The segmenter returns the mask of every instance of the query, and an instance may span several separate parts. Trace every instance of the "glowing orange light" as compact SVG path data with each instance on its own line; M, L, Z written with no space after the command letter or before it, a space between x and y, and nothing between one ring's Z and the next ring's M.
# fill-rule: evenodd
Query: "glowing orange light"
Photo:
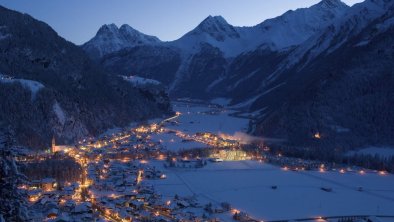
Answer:
M234 209L231 209L231 213L233 214L237 214L241 212L240 211L236 209L232 208Z
M317 139L321 139L321 136L319 132L318 132L314 134L314 138Z
M165 155L161 154L158 156L158 160L164 160L165 159Z
M108 209L106 209L105 212L106 215L111 215L111 211Z
M138 173L137 180L137 184L139 184L142 180L143 170L139 170Z
M29 200L31 202L36 202L38 199L38 197L34 196L32 197L30 197Z

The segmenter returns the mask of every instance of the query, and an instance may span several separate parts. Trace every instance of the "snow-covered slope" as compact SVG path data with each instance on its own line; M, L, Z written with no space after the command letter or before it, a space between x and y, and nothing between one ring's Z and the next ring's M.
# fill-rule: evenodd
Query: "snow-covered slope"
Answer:
M267 136L286 138L289 142L297 145L319 147L327 149L327 153L334 147L340 147L344 149L367 146L390 146L394 143L392 136L394 121L393 102L394 66L394 24L392 19L394 15L394 0L366 0L365 2L354 5L343 17L335 21L320 33L310 38L287 55L283 61L277 65L277 69L267 78L262 81L265 85L261 87L260 97L251 105L252 111L267 107L264 114L258 119L257 128L257 133ZM324 135L320 141L314 140L312 132L317 132ZM265 93L264 91L278 85L282 86Z
M394 1L386 0L366 0L366 1L355 5L348 10L342 17L331 24L321 32L314 35L307 41L301 45L286 59L280 69L289 68L303 60L303 66L305 66L312 60L318 56L325 53L326 54L332 52L340 47L351 38L357 35L374 20L384 15L389 7L394 5ZM393 23L393 20L388 19L385 25L381 25L381 31ZM358 43L361 44L366 44L366 41Z
M123 79L129 82L135 86L136 87L150 85L159 85L162 84L158 81L151 79L144 78L137 76L122 76Z
M253 27L235 27L231 25L221 16L209 16L194 29L179 39L168 44L181 48L184 52L195 52L199 50L201 43L207 43L218 48L224 53L225 57L233 57L244 52L253 50L262 45L273 50L281 50L301 43L324 28L334 20L341 17L349 7L339 0L323 0L323 1L309 8L304 8L293 11L289 11L278 17L267 20Z
M254 32L259 34L260 37L256 44L264 44L269 45L272 49L277 50L300 44L307 40L308 38L322 30L334 20L342 17L349 7L344 3L339 0L324 0L319 3L309 8L304 8L293 11L291 10L276 18L267 20L256 26L251 28ZM244 32L248 32L246 28L239 28Z
M161 42L157 37L146 35L134 29L126 24L122 25L119 29L115 24L111 24L107 25L103 25L98 31L95 37L90 40L84 44L82 46L85 51L94 58L99 58L107 54L126 48L128 48L140 45L145 45L156 44Z
M22 86L31 91L32 98L33 100L40 89L44 88L44 85L41 83L36 81L23 79L14 79L14 78L3 75L0 74L0 83L14 83L19 82Z
M207 43L218 48L227 56L234 56L238 54L244 50L248 45L247 41L243 40L241 35L238 31L237 28L227 23L227 22L223 17L219 16L209 16L201 22L197 27L183 36L179 39L172 42L166 43L180 49L185 54L191 54L199 52L202 43Z
M225 57L234 57L244 52L255 50L257 46L264 45L273 50L281 50L288 47L300 44L314 34L320 31L333 20L342 16L349 7L339 0L323 0L323 1L309 8L304 8L293 11L289 11L278 17L267 20L253 27L237 27L230 25L222 16L209 16L205 19L194 29L187 33L179 39L171 42L161 42L158 38L146 35L141 33L127 25L123 25L119 28L114 24L102 26L94 38L87 42L82 47L95 59L100 58L107 54L128 48L140 45L147 45L158 44L166 46L172 46L179 49L184 54L191 54L199 52L201 44L209 44L220 49L223 53Z

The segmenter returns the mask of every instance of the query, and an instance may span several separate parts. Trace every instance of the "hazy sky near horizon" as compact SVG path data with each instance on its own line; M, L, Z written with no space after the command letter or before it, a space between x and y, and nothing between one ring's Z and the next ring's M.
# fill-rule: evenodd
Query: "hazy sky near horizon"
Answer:
M64 38L76 44L81 44L92 38L103 24L107 24L114 23L119 26L123 24L128 24L134 28L146 34L153 35L164 41L168 41L177 39L195 27L205 18L209 15L221 15L231 24L237 26L252 26L258 24L266 19L278 16L291 9L303 8L308 7L319 2L321 0L0 0L0 5L18 11L29 14L35 18L45 22L58 32ZM350 6L364 0L341 0Z

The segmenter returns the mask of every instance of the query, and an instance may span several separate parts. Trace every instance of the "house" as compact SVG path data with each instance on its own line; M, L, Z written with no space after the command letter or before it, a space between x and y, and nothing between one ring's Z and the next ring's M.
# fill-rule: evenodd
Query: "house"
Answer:
M56 180L53 178L46 178L41 180L41 184L40 184L43 190L46 191L50 191L54 190L54 189L56 186Z
M46 214L47 218L50 219L56 219L58 215L59 211L57 210L59 209L53 208L49 210L48 210Z
M42 192L41 194L41 189L33 189L35 190L30 190L28 191L28 195L29 201L34 202L38 200L41 196Z

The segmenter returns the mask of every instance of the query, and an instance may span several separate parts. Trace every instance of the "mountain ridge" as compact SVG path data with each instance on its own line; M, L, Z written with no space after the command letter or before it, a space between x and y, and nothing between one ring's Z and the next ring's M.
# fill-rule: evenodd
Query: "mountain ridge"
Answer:
M221 16L208 16L193 29L176 40L160 43L164 46L168 46L177 48L190 54L198 52L200 43L207 43L219 48L224 52L226 57L234 57L244 52L252 50L263 44L270 46L274 50L278 50L292 46L304 41L312 34L323 26L334 17L340 17L344 10L349 7L339 0L325 0L308 8L303 8L287 12L277 17L266 20L254 26L248 27L237 27L230 24ZM102 42L94 40L100 38L100 32L94 37L82 46L91 56L95 58L127 48L132 46L126 44L122 47L116 47L112 50L102 53L99 51L98 56L93 56L94 48L100 49ZM274 23L278 23L282 20L286 23L292 23L286 25L286 28L272 30L270 27L279 25ZM298 39L294 38L297 33L307 33L302 36L298 35ZM279 36L289 36L283 40ZM308 18L306 13L314 14ZM291 22L295 19L298 23ZM292 32L288 32L289 29L293 29ZM233 48L230 50L226 49Z
M346 148L368 144L373 145L382 145L375 138L381 138L381 143L391 143L387 135L391 128L383 121L379 129L383 136L377 135L364 126L357 127L357 123L368 122L368 112L361 108L381 109L386 94L391 92L387 85L374 92L363 78L376 85L377 78L392 82L386 74L390 72L390 45L386 49L374 39L386 38L387 44L391 44L389 35L394 23L390 18L393 2L384 0L370 0L348 7L338 0L325 0L309 8L289 11L276 18L267 20L253 27L233 27L242 39L246 35L244 31L254 30L252 37L257 33L271 33L268 37L279 36L252 42L253 47L241 52L238 48L247 49L246 45L233 44L232 39L227 37L222 41L217 40L205 32L198 32L194 35L186 34L179 40L158 47L152 46L142 54L127 49L121 54L116 52L110 55L110 59L104 57L100 62L110 71L116 73L132 72L144 77L149 70L149 78L155 79L155 74L147 68L153 64L144 59L154 52L164 58L170 51L174 59L165 65L172 70L160 69L161 60L154 61L162 79L167 79L166 85L170 88L170 95L175 98L186 97L207 100L222 97L229 99L231 107L251 113L252 117L250 132L259 135L283 139L289 143L304 146L314 145L328 148L334 144ZM210 17L202 25L212 23L211 28L219 25L232 26L219 17ZM318 131L326 135L321 144L316 142L312 136ZM377 119L392 122L389 114L374 113ZM340 97L341 93L349 100L355 100L353 107L346 104ZM355 66L363 67L374 75L366 74ZM379 64L378 53L383 53L386 57ZM353 117L345 117L351 113L358 113ZM182 42L190 48L181 48ZM379 18L386 15L385 19L380 22ZM363 115L364 121L357 116ZM217 28L213 31L223 31ZM365 76L356 74L362 72ZM306 24L296 26L292 24ZM369 92L365 98L365 92Z
M171 112L168 97L163 91L153 92L135 88L129 83L116 76L111 76L99 65L94 63L81 48L59 36L50 26L27 15L0 6L0 30L3 36L0 40L0 123L11 127L16 133L18 145L23 145L39 149L48 148L53 135L62 143L73 143L80 138L91 135L96 135L108 128L116 126L124 126L133 121L143 120L150 117L160 116Z

